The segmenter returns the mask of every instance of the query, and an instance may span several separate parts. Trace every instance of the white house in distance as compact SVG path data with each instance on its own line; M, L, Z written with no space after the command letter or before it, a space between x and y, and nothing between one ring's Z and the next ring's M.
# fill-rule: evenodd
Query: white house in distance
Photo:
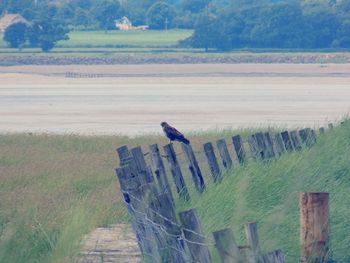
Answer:
M133 26L131 22L128 18L124 16L124 17L120 19L115 21L115 25L117 29L124 31L141 30L148 30L149 28L150 27L146 25L138 26Z
M0 19L0 32L5 32L8 27L14 24L19 23L23 23L27 25L30 25L30 21L29 23L25 18L18 14L10 14L6 12Z

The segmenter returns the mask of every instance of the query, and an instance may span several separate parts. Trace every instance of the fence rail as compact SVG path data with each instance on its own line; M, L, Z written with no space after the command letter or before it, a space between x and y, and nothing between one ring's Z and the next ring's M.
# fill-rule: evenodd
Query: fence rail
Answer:
M225 229L213 232L213 238L206 237L203 233L200 220L195 209L181 212L176 215L174 198L164 162L168 163L177 194L182 200L187 201L191 198L183 176L184 172L180 164L185 164L187 171L191 176L196 191L202 194L207 186L195 152L191 145L181 144L182 152L177 154L172 144L164 145L162 154L157 144L149 145L149 151L144 154L140 146L129 150L127 146L122 146L117 149L120 161L120 166L116 171L124 201L145 262L172 262L176 263L191 262L213 262L207 245L213 242L220 256L221 262L252 263L285 263L285 254L279 249L266 253L260 250L257 223L249 223L245 225L247 245L238 247L231 229ZM267 162L277 158L286 152L297 151L314 146L317 141L317 136L315 130L308 128L300 130L286 131L277 134L259 132L251 135L244 141L242 136L238 135L232 137L232 143L228 143L223 139L216 140L216 145L209 141L203 145L204 159L215 183L220 183L227 170L234 169L234 164L243 166L251 160ZM328 242L328 198L325 202L318 193L305 193L300 197L301 217L301 240L302 248L300 261L310 263L323 262L327 258L329 249ZM231 158L229 151L229 145L234 153L235 158ZM326 132L325 128L320 128L319 132L320 136ZM150 163L145 159L149 156ZM334 125L328 125L330 130ZM184 160L180 161L180 155ZM322 235L316 234L321 231ZM323 202L320 209L320 202Z

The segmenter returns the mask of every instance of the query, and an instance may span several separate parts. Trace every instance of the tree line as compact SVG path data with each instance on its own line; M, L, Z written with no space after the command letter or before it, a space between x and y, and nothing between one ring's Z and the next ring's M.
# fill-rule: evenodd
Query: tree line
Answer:
M198 48L226 50L231 50L237 48L277 48L300 49L331 48L350 48L350 0L332 1L308 1L284 1L236 6L222 10L208 9L200 15L194 27L194 32L193 36L186 40L183 44Z
M18 28L11 32L25 31L24 38L34 46L40 46L44 49L50 50L58 40L67 38L68 30L115 30L115 21L126 15L135 25L148 25L150 29L161 30L167 28L181 28L194 30L192 37L181 42L181 45L199 48L225 50L231 50L237 48L298 48L302 49L325 48L350 48L350 0L162 0L158 1L150 0L55 0L2 0L0 4L0 13L6 10L11 13L19 13L33 23L28 29Z

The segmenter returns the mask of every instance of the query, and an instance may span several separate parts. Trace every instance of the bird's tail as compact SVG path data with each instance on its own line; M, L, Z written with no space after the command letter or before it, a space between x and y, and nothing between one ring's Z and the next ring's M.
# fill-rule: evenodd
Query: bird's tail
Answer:
M190 141L184 137L182 137L180 141L185 144L188 145L190 144Z

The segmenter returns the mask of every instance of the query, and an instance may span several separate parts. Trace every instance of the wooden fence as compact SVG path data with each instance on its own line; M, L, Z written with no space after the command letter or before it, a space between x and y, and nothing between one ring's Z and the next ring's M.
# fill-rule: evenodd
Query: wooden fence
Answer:
M149 145L149 152L144 154L140 146L129 150L127 146L118 147L117 151L120 161L120 166L116 171L124 201L145 262L172 262L176 263L191 262L213 262L207 245L213 240L222 262L246 263L281 263L286 261L283 251L279 249L267 253L260 250L257 223L246 223L245 228L247 244L243 246L238 246L231 229L225 229L214 232L212 239L206 237L203 233L200 220L195 209L181 212L176 214L174 198L163 159L168 163L177 194L182 200L187 201L191 198L184 179L183 170L180 165L178 155L184 155L186 166L191 177L196 191L202 193L207 186L195 153L191 145L181 144L182 153L177 154L172 144L163 146L164 154L160 150L157 144ZM203 151L207 165L214 182L219 183L225 174L219 166L220 161L224 170L234 169L234 161L242 166L251 159L266 162L277 158L285 152L299 151L303 149L312 147L317 141L316 132L308 127L299 131L286 131L275 134L268 132L261 132L248 136L247 141L243 141L242 137L238 135L232 137L232 143L227 144L225 139L216 140L217 151L212 143L208 142L203 145ZM302 246L300 261L311 263L322 262L328 255L328 194L305 193L300 196L301 218L301 242ZM230 155L228 146L232 146L237 160L233 160ZM150 155L151 165L147 164L145 156ZM325 133L325 129L320 127L319 134ZM215 152L219 153L220 160ZM330 124L329 129L334 126Z

